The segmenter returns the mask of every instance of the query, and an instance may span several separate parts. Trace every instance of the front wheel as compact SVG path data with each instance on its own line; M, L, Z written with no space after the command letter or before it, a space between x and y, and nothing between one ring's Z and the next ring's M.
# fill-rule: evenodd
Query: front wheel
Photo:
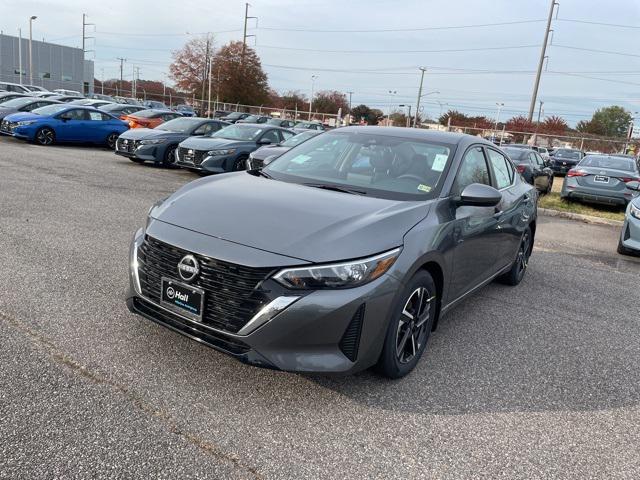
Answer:
M499 278L501 282L508 285L515 286L521 282L525 275L532 249L532 239L531 230L528 226L523 234L518 250L516 258L510 270Z
M40 145L46 146L51 145L55 142L55 133L50 127L45 127L40 129L36 132L35 139L36 143Z
M168 146L162 163L164 167L171 167L175 166L175 164L176 160L175 155L177 148L177 146L173 145L175 146Z
M419 271L409 282L404 291L397 309L393 314L386 334L382 352L376 368L383 375L390 378L401 378L415 368L425 349L435 320L436 310L435 295L436 291L435 284L430 274L425 271Z
M633 255L633 251L624 246L621 239L620 238L618 243L617 250L619 254L628 256Z
M242 171L247 169L247 165L246 165L248 157L244 156L237 159L234 163L232 169L232 171Z

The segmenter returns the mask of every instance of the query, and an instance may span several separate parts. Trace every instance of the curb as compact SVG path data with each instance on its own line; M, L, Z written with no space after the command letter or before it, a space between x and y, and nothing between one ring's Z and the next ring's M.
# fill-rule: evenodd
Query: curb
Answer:
M543 216L559 217L576 221L579 221L590 224L603 225L609 226L622 227L624 222L623 221L606 219L598 217L562 211L538 207L538 213Z

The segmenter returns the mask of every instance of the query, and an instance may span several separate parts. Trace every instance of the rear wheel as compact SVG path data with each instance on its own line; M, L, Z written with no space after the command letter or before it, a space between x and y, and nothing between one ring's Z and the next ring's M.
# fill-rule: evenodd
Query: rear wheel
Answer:
M513 286L518 285L524 277L527 267L532 248L532 237L530 228L528 226L522 237L516 258L510 270L499 278L502 283Z
M383 349L376 368L383 375L390 378L400 378L406 375L416 366L424 351L434 323L436 313L435 304L435 284L430 274L425 271L419 271L409 282L403 293L402 299L389 324L385 338Z
M55 132L51 128L47 127L43 127L36 132L35 136L35 140L37 144L45 146L52 145L55 141Z
M116 142L120 134L116 133L112 133L107 137L106 142L108 148L114 150L116 146Z
M175 153L177 148L178 147L174 145L167 147L167 148L162 164L166 167L173 167L175 164L176 159L175 158Z

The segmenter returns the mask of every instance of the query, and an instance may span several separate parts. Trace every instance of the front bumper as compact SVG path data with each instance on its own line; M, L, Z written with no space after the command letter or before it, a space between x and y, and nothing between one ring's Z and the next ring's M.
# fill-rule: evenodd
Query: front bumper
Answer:
M129 158L133 158L148 161L158 161L158 150L161 144L153 145L146 145L142 144L137 140L118 138L116 143L115 154Z
M640 220L628 214L627 214L621 233L621 237L620 239L621 243L625 248L633 250L638 253L640 253Z
M351 289L302 292L287 290L285 295L301 295L298 299L268 321L245 335L219 330L170 310L143 295L137 275L137 249L142 242L146 233L140 230L132 243L130 254L129 289L126 297L129 310L186 336L252 365L296 372L351 373L368 368L377 362L392 309L402 285L394 276L387 274L364 286ZM154 236L160 232L165 242L172 233L183 235L179 228L156 222ZM267 295L274 297L281 295L273 280L266 280L258 287ZM256 253L251 248L234 245L234 249L246 249L247 259ZM218 255L224 255L219 241L210 249ZM350 335L351 345L355 345L355 349L345 350L345 335ZM197 255L207 255L206 251L198 251ZM353 339L354 325L358 337ZM276 270L284 266L278 265Z
M550 166L554 173L562 174L566 174L570 169L574 168L577 164L577 162L567 162L556 160L552 160Z
M224 173L230 171L229 165L233 165L237 156L234 153L233 155L215 156L205 156L200 163L186 161L182 158L178 158L175 164L183 168L208 173Z

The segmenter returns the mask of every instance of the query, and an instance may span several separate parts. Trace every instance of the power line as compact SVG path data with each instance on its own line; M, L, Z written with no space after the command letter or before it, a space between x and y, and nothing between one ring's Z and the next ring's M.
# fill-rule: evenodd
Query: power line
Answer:
M592 21L582 20L576 19L558 18L555 20L562 22L576 23L600 26L604 26L620 28L635 29L640 29L640 26L634 25L630 25L609 23Z
M584 51L596 53L609 54L628 57L635 57L640 58L640 54L636 54L620 52L604 50L594 49L579 47L563 45L553 44L552 47L561 48L580 51Z
M432 30L445 30L488 27L525 24L542 22L546 19L535 19L529 20L502 22L493 23L475 24L448 26L434 27L414 27L391 29L372 29L340 30L309 29L295 28L273 27L258 27L257 30L277 31L315 33L374 33L397 32L434 31Z
M274 49L292 51L310 52L319 53L333 53L356 54L397 54L426 53L446 53L461 52L484 51L507 50L533 48L539 48L541 45L521 45L513 46L491 47L480 47L468 48L446 49L424 50L338 50L308 49L304 48L264 45L257 45L258 48Z

